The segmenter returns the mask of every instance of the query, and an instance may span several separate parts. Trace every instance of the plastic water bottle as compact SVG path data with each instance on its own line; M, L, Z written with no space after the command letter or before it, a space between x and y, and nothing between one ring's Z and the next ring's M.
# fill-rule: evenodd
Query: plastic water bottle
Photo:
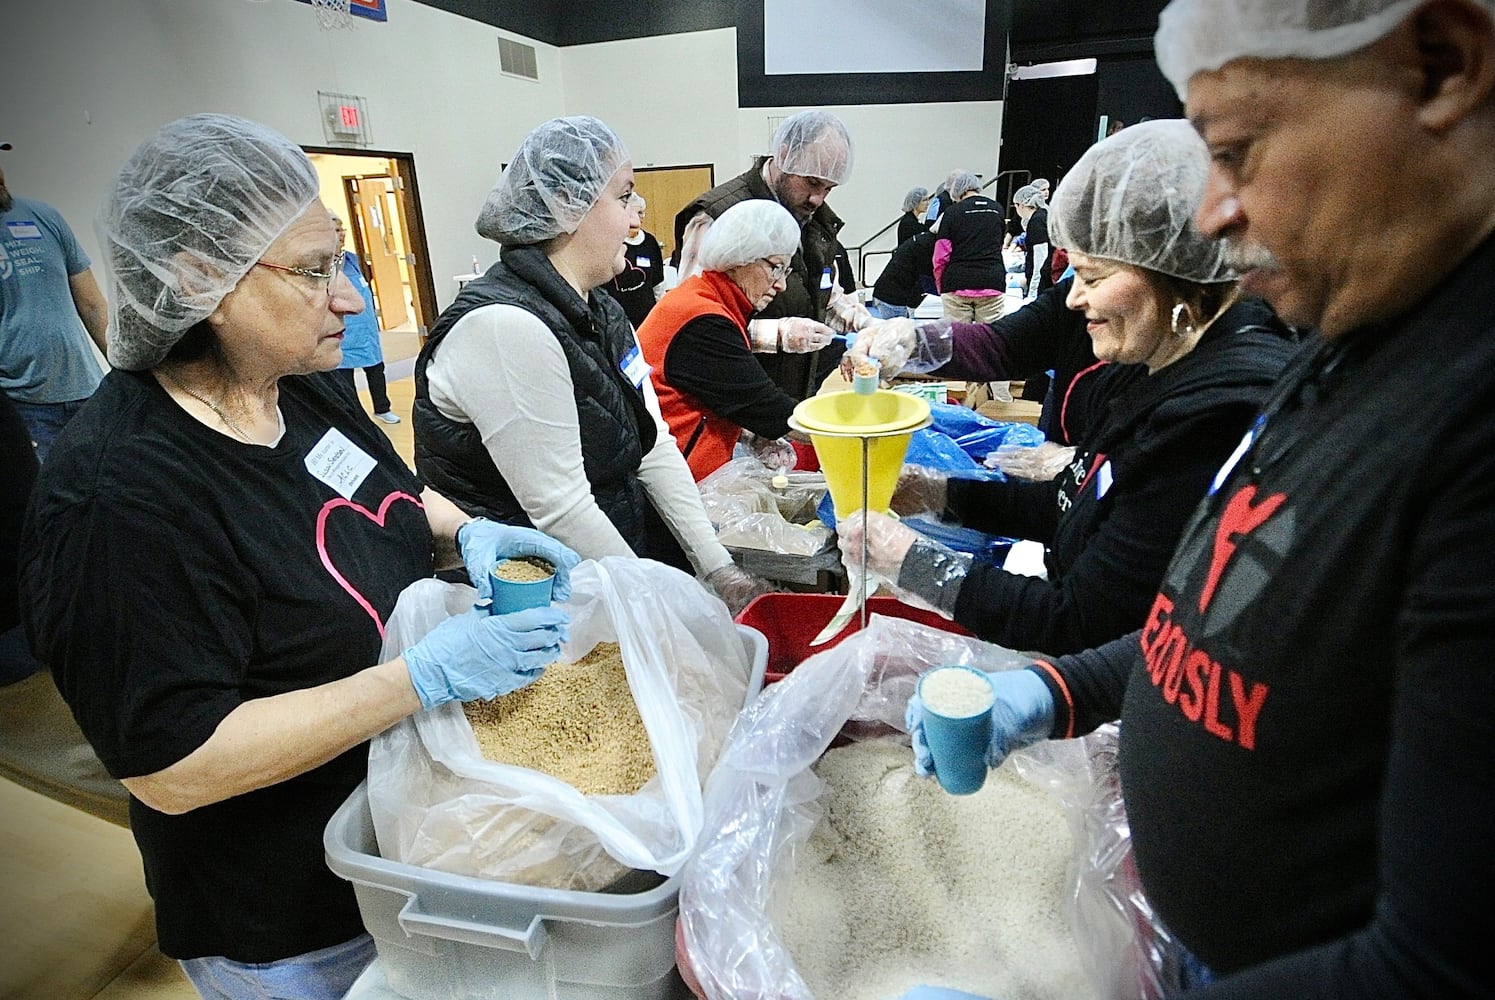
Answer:
M472 273L476 275L481 274L481 270L478 259L474 254L471 259Z

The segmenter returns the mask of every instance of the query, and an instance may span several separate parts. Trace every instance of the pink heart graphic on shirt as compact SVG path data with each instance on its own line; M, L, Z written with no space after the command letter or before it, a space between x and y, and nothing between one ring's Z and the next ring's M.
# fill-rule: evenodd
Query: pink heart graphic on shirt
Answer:
M385 630L385 625L376 609L336 568L326 548L325 528L327 520L332 511L341 507L348 507L382 527L385 525L387 513L392 504L399 500L406 500L423 509L424 505L419 499L404 492L392 492L382 501L376 513L361 505L345 498L338 498L328 501L318 514L316 525L316 545L323 566L339 584L373 619L382 640Z

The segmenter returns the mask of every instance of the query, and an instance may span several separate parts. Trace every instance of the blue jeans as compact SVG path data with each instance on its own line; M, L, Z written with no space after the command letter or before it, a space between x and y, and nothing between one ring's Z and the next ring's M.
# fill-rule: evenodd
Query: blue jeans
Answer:
M884 319L904 318L912 316L912 308L888 304L874 298L867 301L866 306L870 315L876 319Z
M35 447L38 461L44 463L51 445L62 429L79 411L87 399L52 403L31 403L11 400L26 426Z
M372 937L364 934L339 945L269 963L240 963L221 957L212 957L184 960L179 963L204 1000L341 1000L377 955Z

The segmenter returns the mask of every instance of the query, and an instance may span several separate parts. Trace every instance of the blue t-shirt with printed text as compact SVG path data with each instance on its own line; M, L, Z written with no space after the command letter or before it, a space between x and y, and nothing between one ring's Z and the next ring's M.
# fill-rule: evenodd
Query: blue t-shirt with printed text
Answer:
M90 261L67 224L56 210L42 202L16 197L12 209L0 216L0 389L17 402L50 403L82 399L91 395L103 377L91 342L72 297L69 278L90 268Z
M364 277L354 254L350 251L343 257L343 272L365 303L362 313L345 315L345 334L342 346L343 357L339 367L343 369L372 367L383 361L380 339L380 326L371 289Z

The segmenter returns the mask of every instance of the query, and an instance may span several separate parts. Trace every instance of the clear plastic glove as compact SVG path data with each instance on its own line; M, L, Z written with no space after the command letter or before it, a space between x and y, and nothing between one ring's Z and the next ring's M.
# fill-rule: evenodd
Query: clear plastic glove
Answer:
M546 666L559 658L561 643L566 640L570 616L563 610L554 606L529 609L506 615L492 615L478 608L448 619L403 653L408 672L423 708L430 709L445 702L489 699L519 689L539 678Z
M471 583L477 590L480 599L492 598L491 570L501 559L526 556L542 559L551 564L555 571L552 599L556 602L564 602L571 593L569 573L580 561L579 555L560 542L536 530L495 522L482 517L463 524L457 531L457 543Z
M992 709L993 733L983 755L987 768L996 768L1014 751L1049 738L1054 722L1055 705L1048 687L1038 675L1027 668L986 673L997 695ZM924 777L934 777L935 768L924 730L924 712L921 700L916 693L907 702L905 720L911 739L916 773Z
M948 502L948 477L939 471L918 465L905 465L901 471L898 483L891 504L891 509L902 517L924 513L932 513L938 517L945 509Z
M851 569L860 567L864 524L867 541L867 571L889 586L898 597L906 602L931 609L953 619L961 588L973 562L973 557L927 538L892 518L882 514L857 512L838 522L837 532L844 565Z
M754 457L766 467L778 471L792 470L798 462L798 455L788 438L765 438L744 430L742 440Z
M728 607L734 618L755 598L763 594L776 592L780 589L772 582L749 573L734 564L728 564L707 574L705 581Z
M829 325L838 332L846 333L861 330L874 321L864 304L855 295L849 295L835 287L827 305L827 320Z
M1015 445L1002 445L987 455L983 463L988 468L995 468L1008 476L1034 481L1050 481L1060 474L1073 460L1076 450L1074 446L1065 446L1052 441L1045 441L1035 446Z
M919 321L905 318L876 321L861 331L847 354L850 364L866 358L878 362L883 379L890 379L902 372L921 374L931 372L948 364L953 355L954 325L947 320Z
M780 349L786 353L811 353L827 346L834 340L835 332L829 326L804 317L787 317L778 320Z
M868 572L889 581L896 581L902 564L908 552L921 537L918 533L889 516L875 512L858 511L838 521L836 528L843 564L848 567L862 567L862 540L865 533L867 566Z

